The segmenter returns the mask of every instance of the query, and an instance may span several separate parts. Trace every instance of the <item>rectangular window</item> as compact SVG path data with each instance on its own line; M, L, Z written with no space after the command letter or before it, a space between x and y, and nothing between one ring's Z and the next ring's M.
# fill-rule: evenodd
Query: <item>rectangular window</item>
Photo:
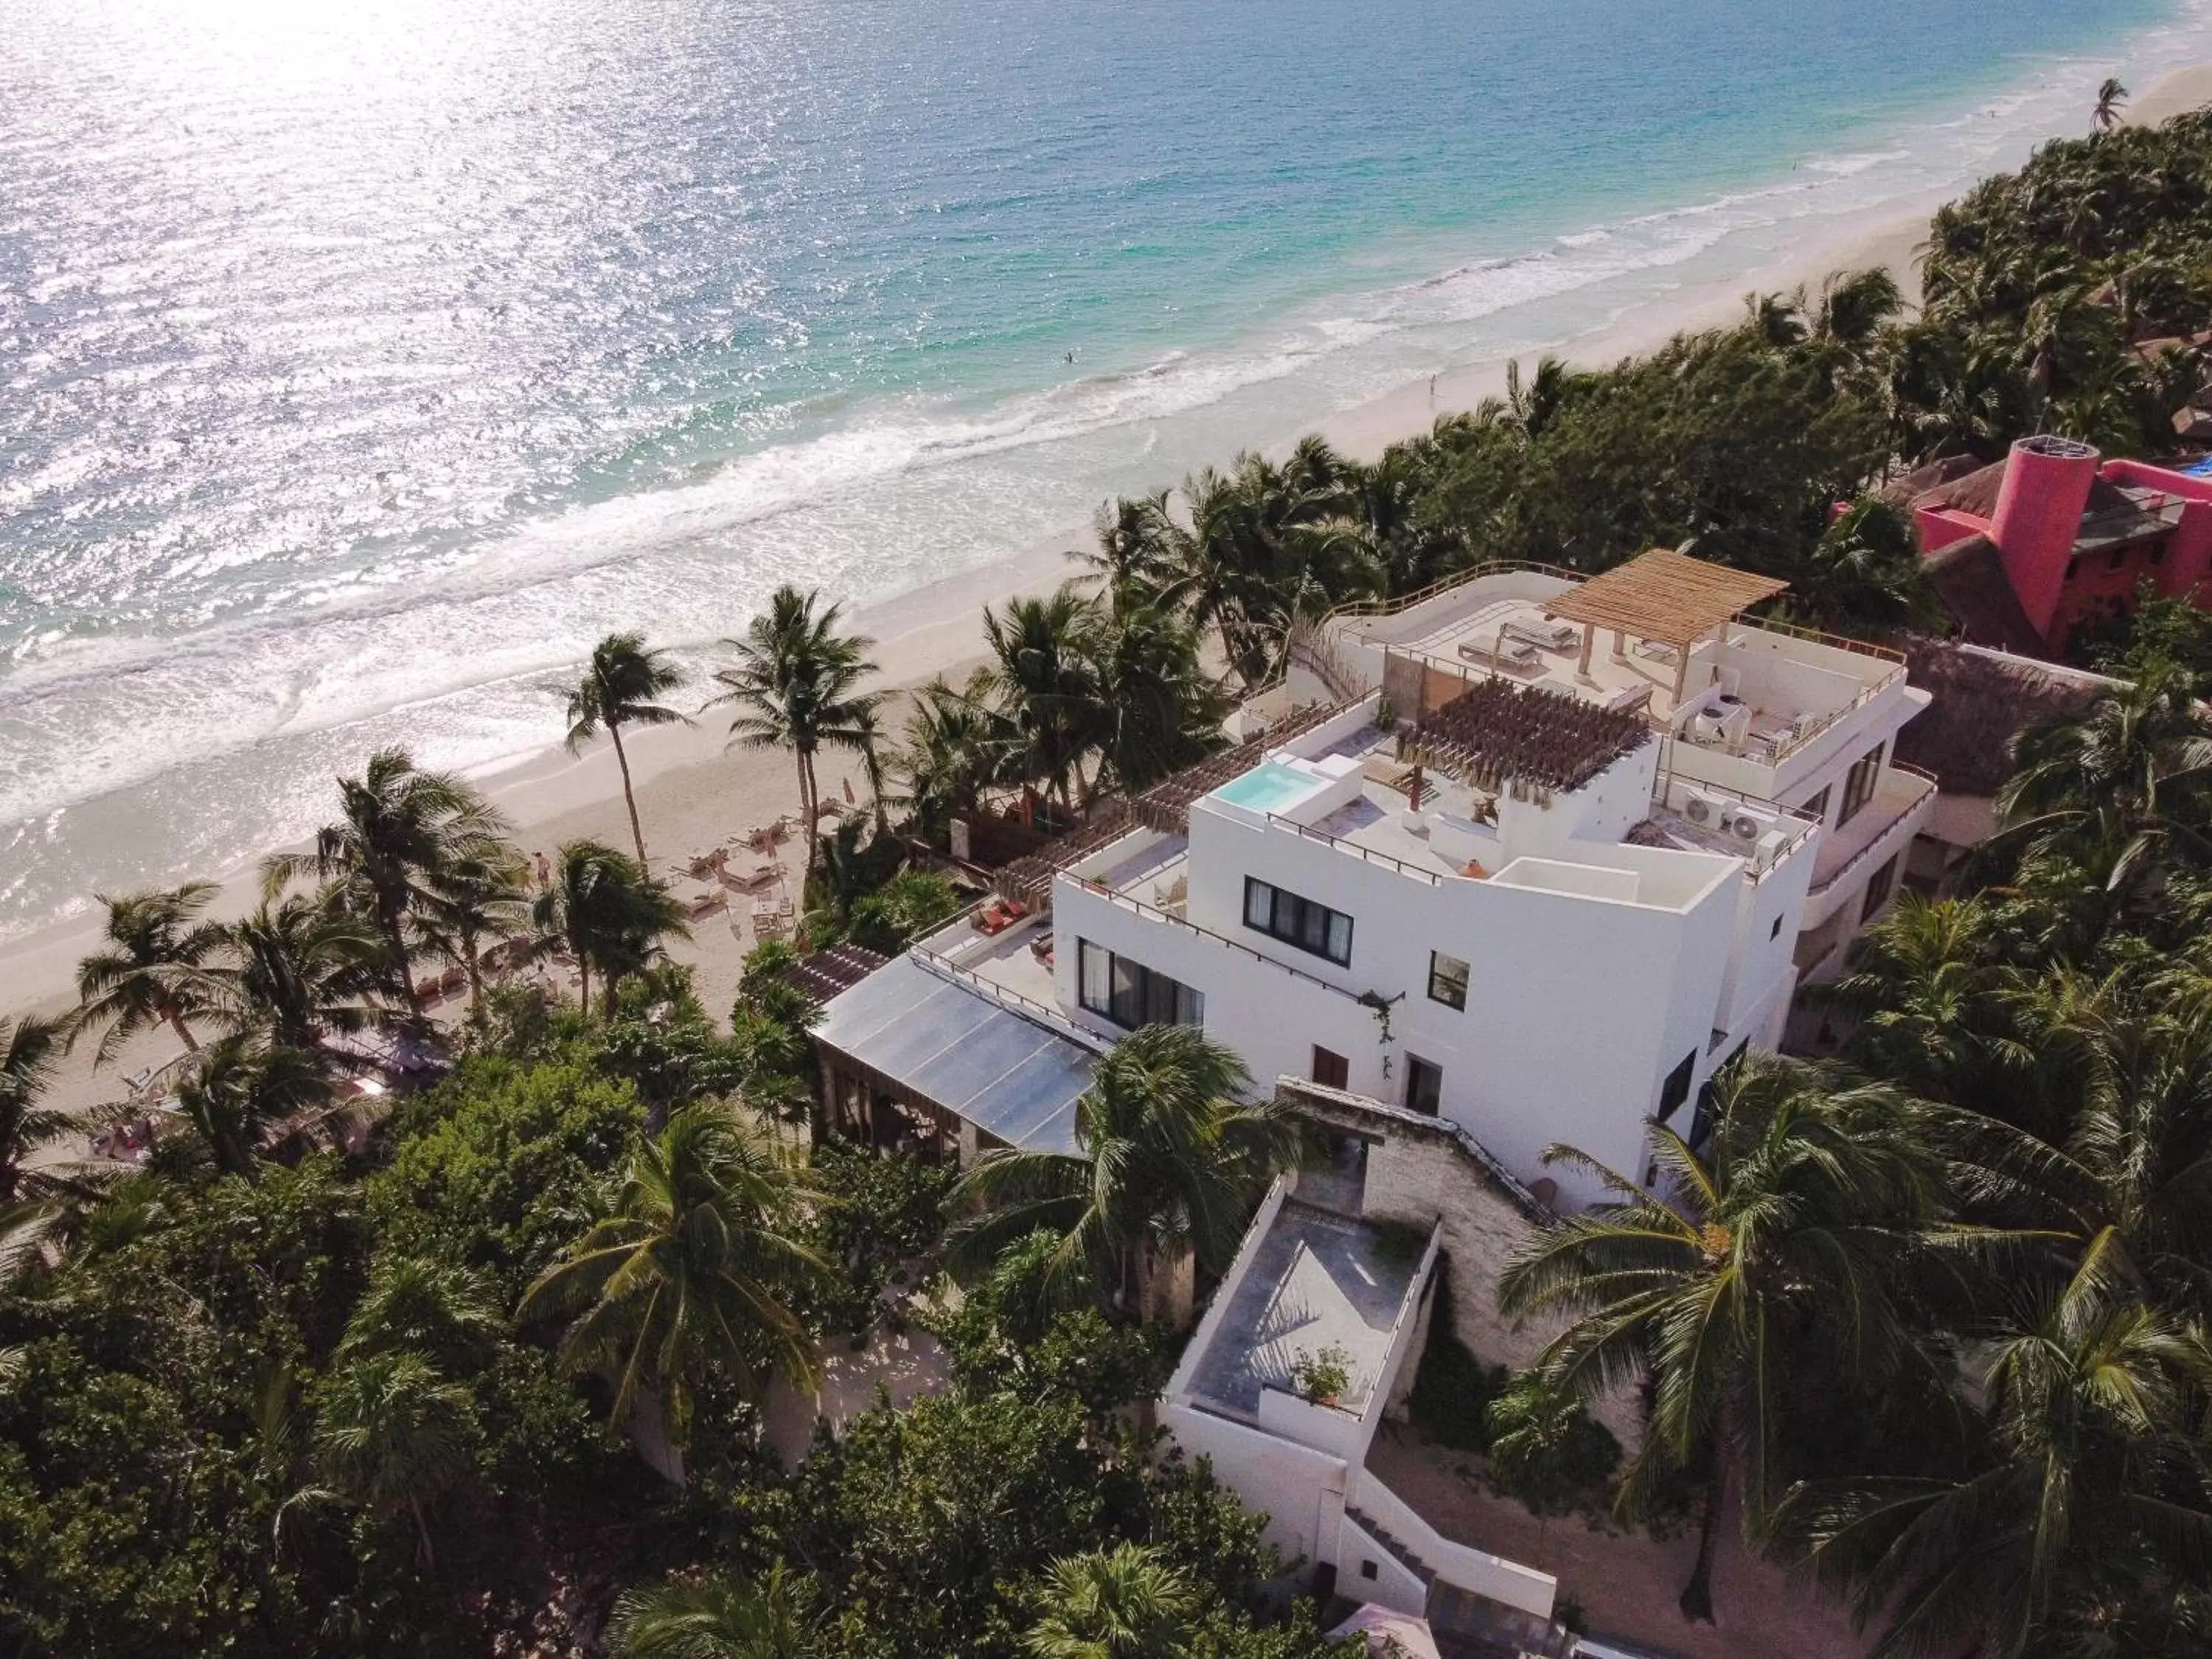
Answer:
M2162 565L2166 551L2166 542L2162 538L2152 543L2149 547L2148 556L2148 564L2155 567Z
M1408 1109L1427 1115L1437 1115L1440 1110L1442 1073L1440 1066L1426 1060L1409 1055L1407 1059L1407 1076L1405 1103Z
M1340 912L1251 878L1246 878L1244 917L1246 926L1297 948L1324 957L1340 965L1348 965L1351 951L1352 919Z
M1203 1024L1204 995L1189 987L1086 940L1079 940L1079 1000L1083 1007L1129 1030L1148 1024Z
M1717 1090L1731 1067L1742 1059L1747 1049L1749 1039L1746 1038L1736 1046L1713 1072L1699 1091L1687 1141L1693 1149L1703 1149L1708 1139L1716 1119Z
M1456 1010L1465 1010L1470 969L1468 962L1432 951L1427 994L1431 999Z
M1343 1091L1348 1088L1348 1058L1316 1044L1312 1050L1311 1079L1316 1085Z
M2112 571L2118 571L2123 568L2126 562L2129 550L2124 545L2112 550L2107 558L2107 569Z
M1663 1081L1654 1121L1663 1124L1668 1121L1688 1097L1697 1054L1693 1048L1670 1072Z
M1886 902L1893 889L1898 862L1898 855L1893 854L1874 874L1869 882L1861 914L1862 925L1872 920Z
M1804 803L1799 810L1814 818L1825 822L1832 786L1824 787Z
M1882 765L1883 745L1878 744L1852 766L1846 776L1837 822L1838 829L1848 823L1874 796Z

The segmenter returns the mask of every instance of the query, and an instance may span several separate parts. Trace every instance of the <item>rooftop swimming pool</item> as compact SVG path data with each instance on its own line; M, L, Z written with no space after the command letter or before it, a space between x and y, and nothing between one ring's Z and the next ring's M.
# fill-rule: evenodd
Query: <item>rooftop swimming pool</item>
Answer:
M1309 773L1281 763L1270 761L1249 770L1215 789L1213 798L1256 812L1273 812L1322 787L1324 781Z

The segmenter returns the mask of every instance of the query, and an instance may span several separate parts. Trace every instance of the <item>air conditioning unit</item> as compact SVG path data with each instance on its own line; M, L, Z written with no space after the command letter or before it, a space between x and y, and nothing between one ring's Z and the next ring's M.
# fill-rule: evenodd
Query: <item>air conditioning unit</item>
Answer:
M1758 808L1738 804L1731 811L1726 821L1726 828L1730 835L1740 841L1748 843L1756 842L1764 834L1777 830L1778 822L1773 814Z
M1692 823L1716 828L1721 827L1730 811L1738 804L1729 798L1713 795L1694 788L1686 789L1683 811L1685 817Z

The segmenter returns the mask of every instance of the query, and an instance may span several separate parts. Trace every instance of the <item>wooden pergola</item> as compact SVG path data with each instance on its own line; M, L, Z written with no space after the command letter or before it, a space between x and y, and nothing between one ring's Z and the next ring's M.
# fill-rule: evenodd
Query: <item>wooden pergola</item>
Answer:
M1623 635L1674 647L1677 654L1674 701L1680 702L1692 648L1753 605L1787 589L1787 581L1741 571L1669 550L1655 548L1544 604L1547 615L1583 627L1579 673L1589 675L1596 630L1601 627L1613 632L1615 655L1620 654Z

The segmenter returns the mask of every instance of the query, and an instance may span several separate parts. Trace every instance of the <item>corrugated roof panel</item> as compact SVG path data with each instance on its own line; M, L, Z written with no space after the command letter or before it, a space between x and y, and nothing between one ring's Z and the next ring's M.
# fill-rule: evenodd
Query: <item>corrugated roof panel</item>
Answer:
M829 1002L813 1033L821 1042L1014 1146L1079 1157L1073 1130L1074 1103L1089 1086L1096 1056L1091 1049L903 957Z

